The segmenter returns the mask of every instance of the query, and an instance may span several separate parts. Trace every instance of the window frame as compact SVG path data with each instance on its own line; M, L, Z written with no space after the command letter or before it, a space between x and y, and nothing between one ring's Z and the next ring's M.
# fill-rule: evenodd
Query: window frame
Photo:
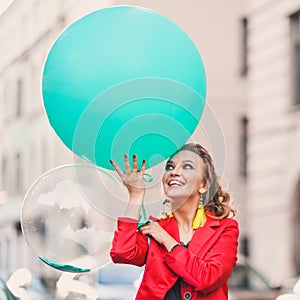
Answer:
M295 105L300 106L300 9L289 16L290 28L290 44L291 64L291 92L292 104Z

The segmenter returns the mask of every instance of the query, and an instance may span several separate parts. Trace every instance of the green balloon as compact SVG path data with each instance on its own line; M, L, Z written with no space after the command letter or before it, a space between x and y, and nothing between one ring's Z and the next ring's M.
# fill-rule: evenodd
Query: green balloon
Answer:
M102 167L110 168L109 159L118 160L120 155L134 153L147 160L150 167L160 162L182 146L195 129L201 117L205 103L206 93L206 79L203 63L195 45L181 28L163 15L151 10L133 6L116 6L99 10L87 15L70 25L57 39L50 50L44 66L42 82L42 90L45 110L51 125L64 144L76 154Z

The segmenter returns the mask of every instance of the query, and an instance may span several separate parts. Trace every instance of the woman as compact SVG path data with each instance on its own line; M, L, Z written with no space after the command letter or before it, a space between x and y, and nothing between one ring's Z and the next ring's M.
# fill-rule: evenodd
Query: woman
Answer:
M230 196L222 190L209 154L203 147L197 144L186 144L168 160L162 180L165 195L171 200L172 213L166 218L148 223L138 230L138 221L145 192L143 185L143 177L146 165L144 160L140 172L138 168L137 156L133 155L133 167L131 171L128 157L124 155L125 174L115 162L110 161L130 193L129 201L124 217L118 218L118 226L114 236L111 252L111 257L114 263L125 263L141 266L145 264L145 272L136 299L148 300L159 299L204 299L223 300L228 299L228 290L227 281L235 265L237 257L238 225L236 221L228 217L236 213L229 205Z

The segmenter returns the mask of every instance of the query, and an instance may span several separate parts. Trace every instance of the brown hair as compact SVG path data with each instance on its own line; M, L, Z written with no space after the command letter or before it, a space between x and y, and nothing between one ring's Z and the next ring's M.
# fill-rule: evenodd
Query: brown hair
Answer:
M236 215L236 211L229 205L230 199L230 195L222 189L220 179L217 177L211 156L206 149L199 144L190 143L184 145L180 148L178 152L186 150L191 151L199 155L202 159L205 165L204 176L203 180L205 185L207 185L208 189L203 195L204 208L214 213L215 219L220 220L225 218L231 215L232 217Z

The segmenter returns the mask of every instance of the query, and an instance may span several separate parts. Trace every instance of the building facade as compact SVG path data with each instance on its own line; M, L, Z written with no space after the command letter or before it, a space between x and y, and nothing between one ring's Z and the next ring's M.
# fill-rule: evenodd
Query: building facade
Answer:
M300 2L295 0L281 1L268 1L254 0L248 2L248 66L249 70L248 79L248 95L249 103L248 107L250 124L249 129L249 153L248 204L250 251L251 258L259 264L266 274L276 280L280 280L293 276L299 275L299 258L300 254L299 241L300 236L299 225L299 211L300 141L299 137L300 115L299 107L300 66L300 24L299 20Z
M60 33L75 19L97 8L103 7L105 1L95 1L87 7L78 5L78 1L30 1L25 2L15 0L10 6L0 17L1 28L0 32L1 48L0 71L0 130L1 144L0 148L1 166L0 178L1 184L2 204L0 212L1 217L0 234L0 249L1 253L0 274L6 277L19 267L27 267L38 275L48 271L51 277L55 272L49 268L45 268L25 242L21 232L20 221L21 206L26 192L30 186L40 175L54 167L72 162L72 154L57 137L48 122L43 107L41 95L41 78L45 59L51 46Z
M203 59L207 74L207 103L203 117L212 118L212 123L200 123L195 139L201 139L206 134L205 145L211 150L217 164L217 169L232 195L241 229L240 252L246 254L254 264L271 278L280 280L300 273L298 250L300 246L299 195L300 186L299 179L299 87L299 35L299 15L300 5L297 0L280 1L272 0L257 0L201 1L197 0L179 1L127 1L121 0L84 2L76 0L55 0L51 1L33 0L24 1L16 0L0 17L0 139L0 180L4 205L0 205L0 274L4 276L11 273L16 267L27 266L39 275L56 276L55 272L38 261L32 252L26 245L20 230L19 214L22 201L28 188L41 174L52 168L72 161L72 154L61 142L49 124L43 109L40 87L43 64L51 46L58 36L68 25L89 12L113 5L137 5L153 9L164 14L184 29L195 43ZM215 143L214 126L222 132L223 139Z

